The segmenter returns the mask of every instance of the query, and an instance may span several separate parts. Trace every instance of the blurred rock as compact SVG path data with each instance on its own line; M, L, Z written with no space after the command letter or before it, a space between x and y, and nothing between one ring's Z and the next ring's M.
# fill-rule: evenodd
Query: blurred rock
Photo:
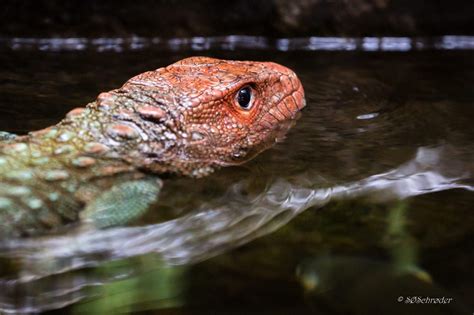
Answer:
M22 1L14 0L3 0L0 16L0 36L36 37L67 36L95 37L102 36L154 36L167 37L212 36L235 34L260 35L274 37L287 37L316 35L321 36L427 36L451 34L474 34L474 2L469 0L410 1L406 0L349 0L341 1L319 0L299 0L295 1L277 0L256 1L246 0L225 1L213 0L191 1L164 0L120 1L72 0L68 1L54 0Z

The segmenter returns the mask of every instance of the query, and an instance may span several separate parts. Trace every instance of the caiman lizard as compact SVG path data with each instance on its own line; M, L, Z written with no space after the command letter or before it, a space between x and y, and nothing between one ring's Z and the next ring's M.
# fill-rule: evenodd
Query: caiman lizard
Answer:
M239 164L250 159L282 137L288 130L305 104L303 87L294 72L283 66L270 62L232 61L201 57L191 57L162 68L140 74L130 79L120 88L102 93L84 108L73 109L56 125L23 136L0 132L0 238L40 235L78 221L88 223L98 228L122 224L139 217L157 200L163 182L159 174L172 174L201 177L220 167Z

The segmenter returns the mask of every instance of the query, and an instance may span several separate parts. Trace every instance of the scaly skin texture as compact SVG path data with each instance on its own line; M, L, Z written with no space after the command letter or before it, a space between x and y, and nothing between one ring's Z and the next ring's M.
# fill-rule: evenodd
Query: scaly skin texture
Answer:
M199 177L206 175L219 167L242 163L270 146L287 131L305 103L302 85L292 71L278 64L265 62L229 61L200 57L190 57L166 67L140 74L127 81L121 88L100 94L96 100L85 107L74 109L57 125L22 136L1 135L0 153L0 236L21 236L45 233L79 220L101 227L124 223L142 214L156 199L162 184L158 174L169 173ZM243 87L250 87L252 94L249 109L240 107L236 95Z

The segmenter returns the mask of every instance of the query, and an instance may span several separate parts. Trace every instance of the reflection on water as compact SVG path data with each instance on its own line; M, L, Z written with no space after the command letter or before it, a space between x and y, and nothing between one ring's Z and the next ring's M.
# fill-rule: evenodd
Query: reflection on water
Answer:
M291 220L294 216L311 207L320 207L335 199L348 199L364 197L381 202L385 202L433 192L457 188L473 191L474 187L467 184L462 184L462 180L470 177L465 169L450 169L450 173L458 176L448 177L438 171L446 167L439 162L450 158L445 156L447 148L442 147L435 148L419 148L415 158L395 169L388 172L372 176L357 182L326 188L311 189L311 178L306 178L307 187L291 183L281 179L269 184L267 188L255 196L248 197L248 185L244 182L235 183L222 198L210 202L204 207L182 217L157 224L140 227L114 228L105 230L81 231L69 235L32 239L7 241L0 245L0 249L3 257L13 257L25 266L18 279L2 281L2 286L12 291L10 287L30 286L46 277L86 267L96 266L103 262L152 253L157 253L165 265L184 265L208 259L218 254L274 231ZM83 296L79 294L84 287L98 284L96 279L90 280L81 278L79 282L75 277L71 287L58 288L54 285L55 295L44 296L45 284L40 286L43 291L39 305L30 307L56 306L75 302ZM3 308L8 310L7 303L3 302Z
M343 256L317 258L299 265L298 276L306 288L306 300L317 309L325 310L329 313L342 314L346 313L355 314L379 314L381 309L387 314L467 314L469 309L464 303L451 293L428 280L422 272L403 273L395 272L392 264L386 262L354 257Z
M296 274L305 291L307 301L319 309L328 309L334 313L369 314L378 314L382 308L386 314L428 313L433 314L463 314L468 312L469 308L450 292L435 284L429 274L419 266L418 255L419 250L416 241L407 231L406 202L401 202L390 210L384 242L389 253L390 259L386 261L361 257L322 255L308 259L297 266Z
M4 241L0 246L0 312L22 312L62 308L69 304L76 305L63 310L72 313L131 313L138 310L172 308L176 310L197 307L205 312L215 310L287 310L292 313L308 313L316 309L319 313L338 314L348 312L332 306L331 295L320 298L317 291L305 296L294 273L296 267L309 258L309 272L319 275L344 269L368 271L354 275L354 283L368 283L378 288L383 281L390 292L405 296L411 287L424 286L426 294L442 293L464 301L474 293L471 267L474 259L467 248L474 231L473 200L473 95L474 63L469 51L412 52L408 53L324 52L277 49L271 45L262 50L204 51L215 58L273 60L293 68L302 79L309 104L287 139L249 163L239 167L224 169L205 179L178 178L167 180L158 205L143 221L132 226L96 231L79 228L54 237ZM134 74L161 66L194 53L182 47L174 52L141 49L98 53L89 49L73 52L38 52L32 47L0 55L3 66L0 70L0 129L21 133L53 124L70 109L91 100L101 91L116 87ZM336 296L353 292L370 301L370 293L353 286L344 291L335 281ZM402 266L418 276L406 280L392 274L393 266ZM420 278L424 273L433 279L432 284ZM313 41L314 48L325 43Z
M458 188L473 191L474 187L467 184L462 184L462 180L470 178L465 169L450 169L450 173L458 173L456 177L447 177L437 171L444 167L438 163L446 150L442 147L436 148L419 148L414 159L389 172L378 174L356 182L332 187L312 189L311 177L306 179L306 187L280 179L268 185L261 193L249 196L247 182L240 182L232 185L223 197L209 202L206 206L176 219L157 224L139 227L112 228L104 230L79 231L70 235L4 241L0 246L3 255L22 259L29 268L18 280L25 281L32 280L36 278L96 264L103 260L117 259L149 253L159 253L162 260L167 264L176 265L192 263L209 258L221 252L250 241L255 238L269 233L285 224L295 216L310 207L320 207L335 199L351 199L364 197L381 202L385 202L438 191ZM59 258L60 265L52 263L50 271L40 262ZM39 262L39 269L34 267Z

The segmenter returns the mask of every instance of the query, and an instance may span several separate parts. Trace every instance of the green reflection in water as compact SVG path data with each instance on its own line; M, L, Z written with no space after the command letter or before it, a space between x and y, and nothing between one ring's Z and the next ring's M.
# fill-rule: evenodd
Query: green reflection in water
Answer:
M415 238L411 236L407 230L408 220L406 214L408 203L407 201L401 201L391 208L388 214L388 222L387 231L383 242L391 255L394 272L399 275L410 274L424 281L431 282L431 276L425 271L418 266L418 244Z
M174 308L184 305L183 295L183 291L186 285L185 278L187 267L170 267L162 266L159 260L154 255L147 255L124 261L106 263L95 270L103 276L113 274L117 274L117 270L125 268L133 268L135 275L121 279L95 287L91 288L88 294L91 298L73 307L72 314L106 314L129 313L150 309Z

